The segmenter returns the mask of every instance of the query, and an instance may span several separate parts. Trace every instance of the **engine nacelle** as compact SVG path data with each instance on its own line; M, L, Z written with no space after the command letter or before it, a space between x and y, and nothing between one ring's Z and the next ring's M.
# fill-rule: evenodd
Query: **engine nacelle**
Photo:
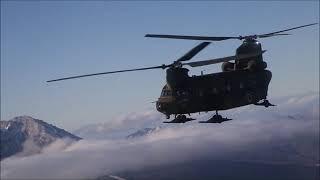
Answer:
M223 72L232 71L234 70L234 67L235 63L228 62L224 62L221 67Z

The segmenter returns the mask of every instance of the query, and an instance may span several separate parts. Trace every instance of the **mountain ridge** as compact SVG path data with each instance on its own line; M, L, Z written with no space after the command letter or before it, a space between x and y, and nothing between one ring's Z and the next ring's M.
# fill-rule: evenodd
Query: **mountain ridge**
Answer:
M81 138L72 134L68 132L63 129L57 127L42 120L33 118L30 116L18 116L6 121L0 121L1 146L0 157L1 160L7 157L23 152L25 143L30 143L32 147L28 146L33 150L23 155L29 155L39 153L41 152L41 149L59 139L67 138L73 141L77 141L81 139Z

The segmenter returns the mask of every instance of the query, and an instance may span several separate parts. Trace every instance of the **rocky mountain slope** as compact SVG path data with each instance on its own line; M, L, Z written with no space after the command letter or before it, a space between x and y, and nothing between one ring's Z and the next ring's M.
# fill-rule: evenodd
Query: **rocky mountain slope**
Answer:
M152 128L145 128L138 130L135 132L127 136L127 139L137 138L144 137L150 135L154 133L156 133L162 128L159 126Z
M72 141L76 141L82 139L64 130L40 120L27 116L20 116L12 119L8 121L0 121L1 144L0 159L8 157L23 151L25 146L28 146L28 148L33 150L23 155L28 155L41 152L41 149L46 146L58 139L62 139L66 138Z

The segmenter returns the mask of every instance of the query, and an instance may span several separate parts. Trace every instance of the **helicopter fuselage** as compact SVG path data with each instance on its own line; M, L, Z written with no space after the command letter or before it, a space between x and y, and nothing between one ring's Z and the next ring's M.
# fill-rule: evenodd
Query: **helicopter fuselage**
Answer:
M242 59L241 61L235 59L235 63L225 62L222 66L222 72L190 77L188 74L189 69L180 67L167 69L167 74L166 79L167 83L164 87L156 105L157 110L168 116L172 114L187 114L199 112L203 112L225 110L256 103L267 98L268 86L272 77L272 73L268 70L266 70L267 64L263 61L262 54L253 58ZM247 39L237 48L236 53L238 55L250 53L260 52L262 51L261 44L254 39Z
M156 107L158 111L166 115L177 114L187 114L199 112L205 112L217 110L225 110L247 105L256 103L261 100L267 98L268 86L273 74L268 70L253 71L247 70L238 70L236 71L222 72L209 74L198 76L173 76L179 78L173 80L168 77L168 71L167 74L167 83L164 87L160 96L156 104ZM178 72L187 72L187 69L181 68Z

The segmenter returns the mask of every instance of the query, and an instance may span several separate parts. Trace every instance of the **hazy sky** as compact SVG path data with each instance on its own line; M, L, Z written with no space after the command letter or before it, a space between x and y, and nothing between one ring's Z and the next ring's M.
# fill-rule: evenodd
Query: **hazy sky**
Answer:
M110 121L115 117L124 113L154 108L151 102L157 99L165 82L165 70L153 70L141 72L133 72L65 81L48 84L46 80L74 75L165 64L170 63L178 58L199 42L194 41L155 39L149 39L142 37L147 33L160 33L223 36L232 36L256 33L265 33L290 27L319 22L319 2L199 2L83 2L54 2L50 1L34 2L1 2L1 120L7 120L19 115L29 115L68 129L73 129L89 123ZM293 31L291 36L262 39L263 48L268 50L264 57L273 73L273 78L270 85L269 98L308 92L319 92L319 26L314 26ZM227 41L214 43L194 58L196 60L233 55L236 48L242 41ZM201 69L206 73L220 71L220 64L190 70L190 74L200 74Z

